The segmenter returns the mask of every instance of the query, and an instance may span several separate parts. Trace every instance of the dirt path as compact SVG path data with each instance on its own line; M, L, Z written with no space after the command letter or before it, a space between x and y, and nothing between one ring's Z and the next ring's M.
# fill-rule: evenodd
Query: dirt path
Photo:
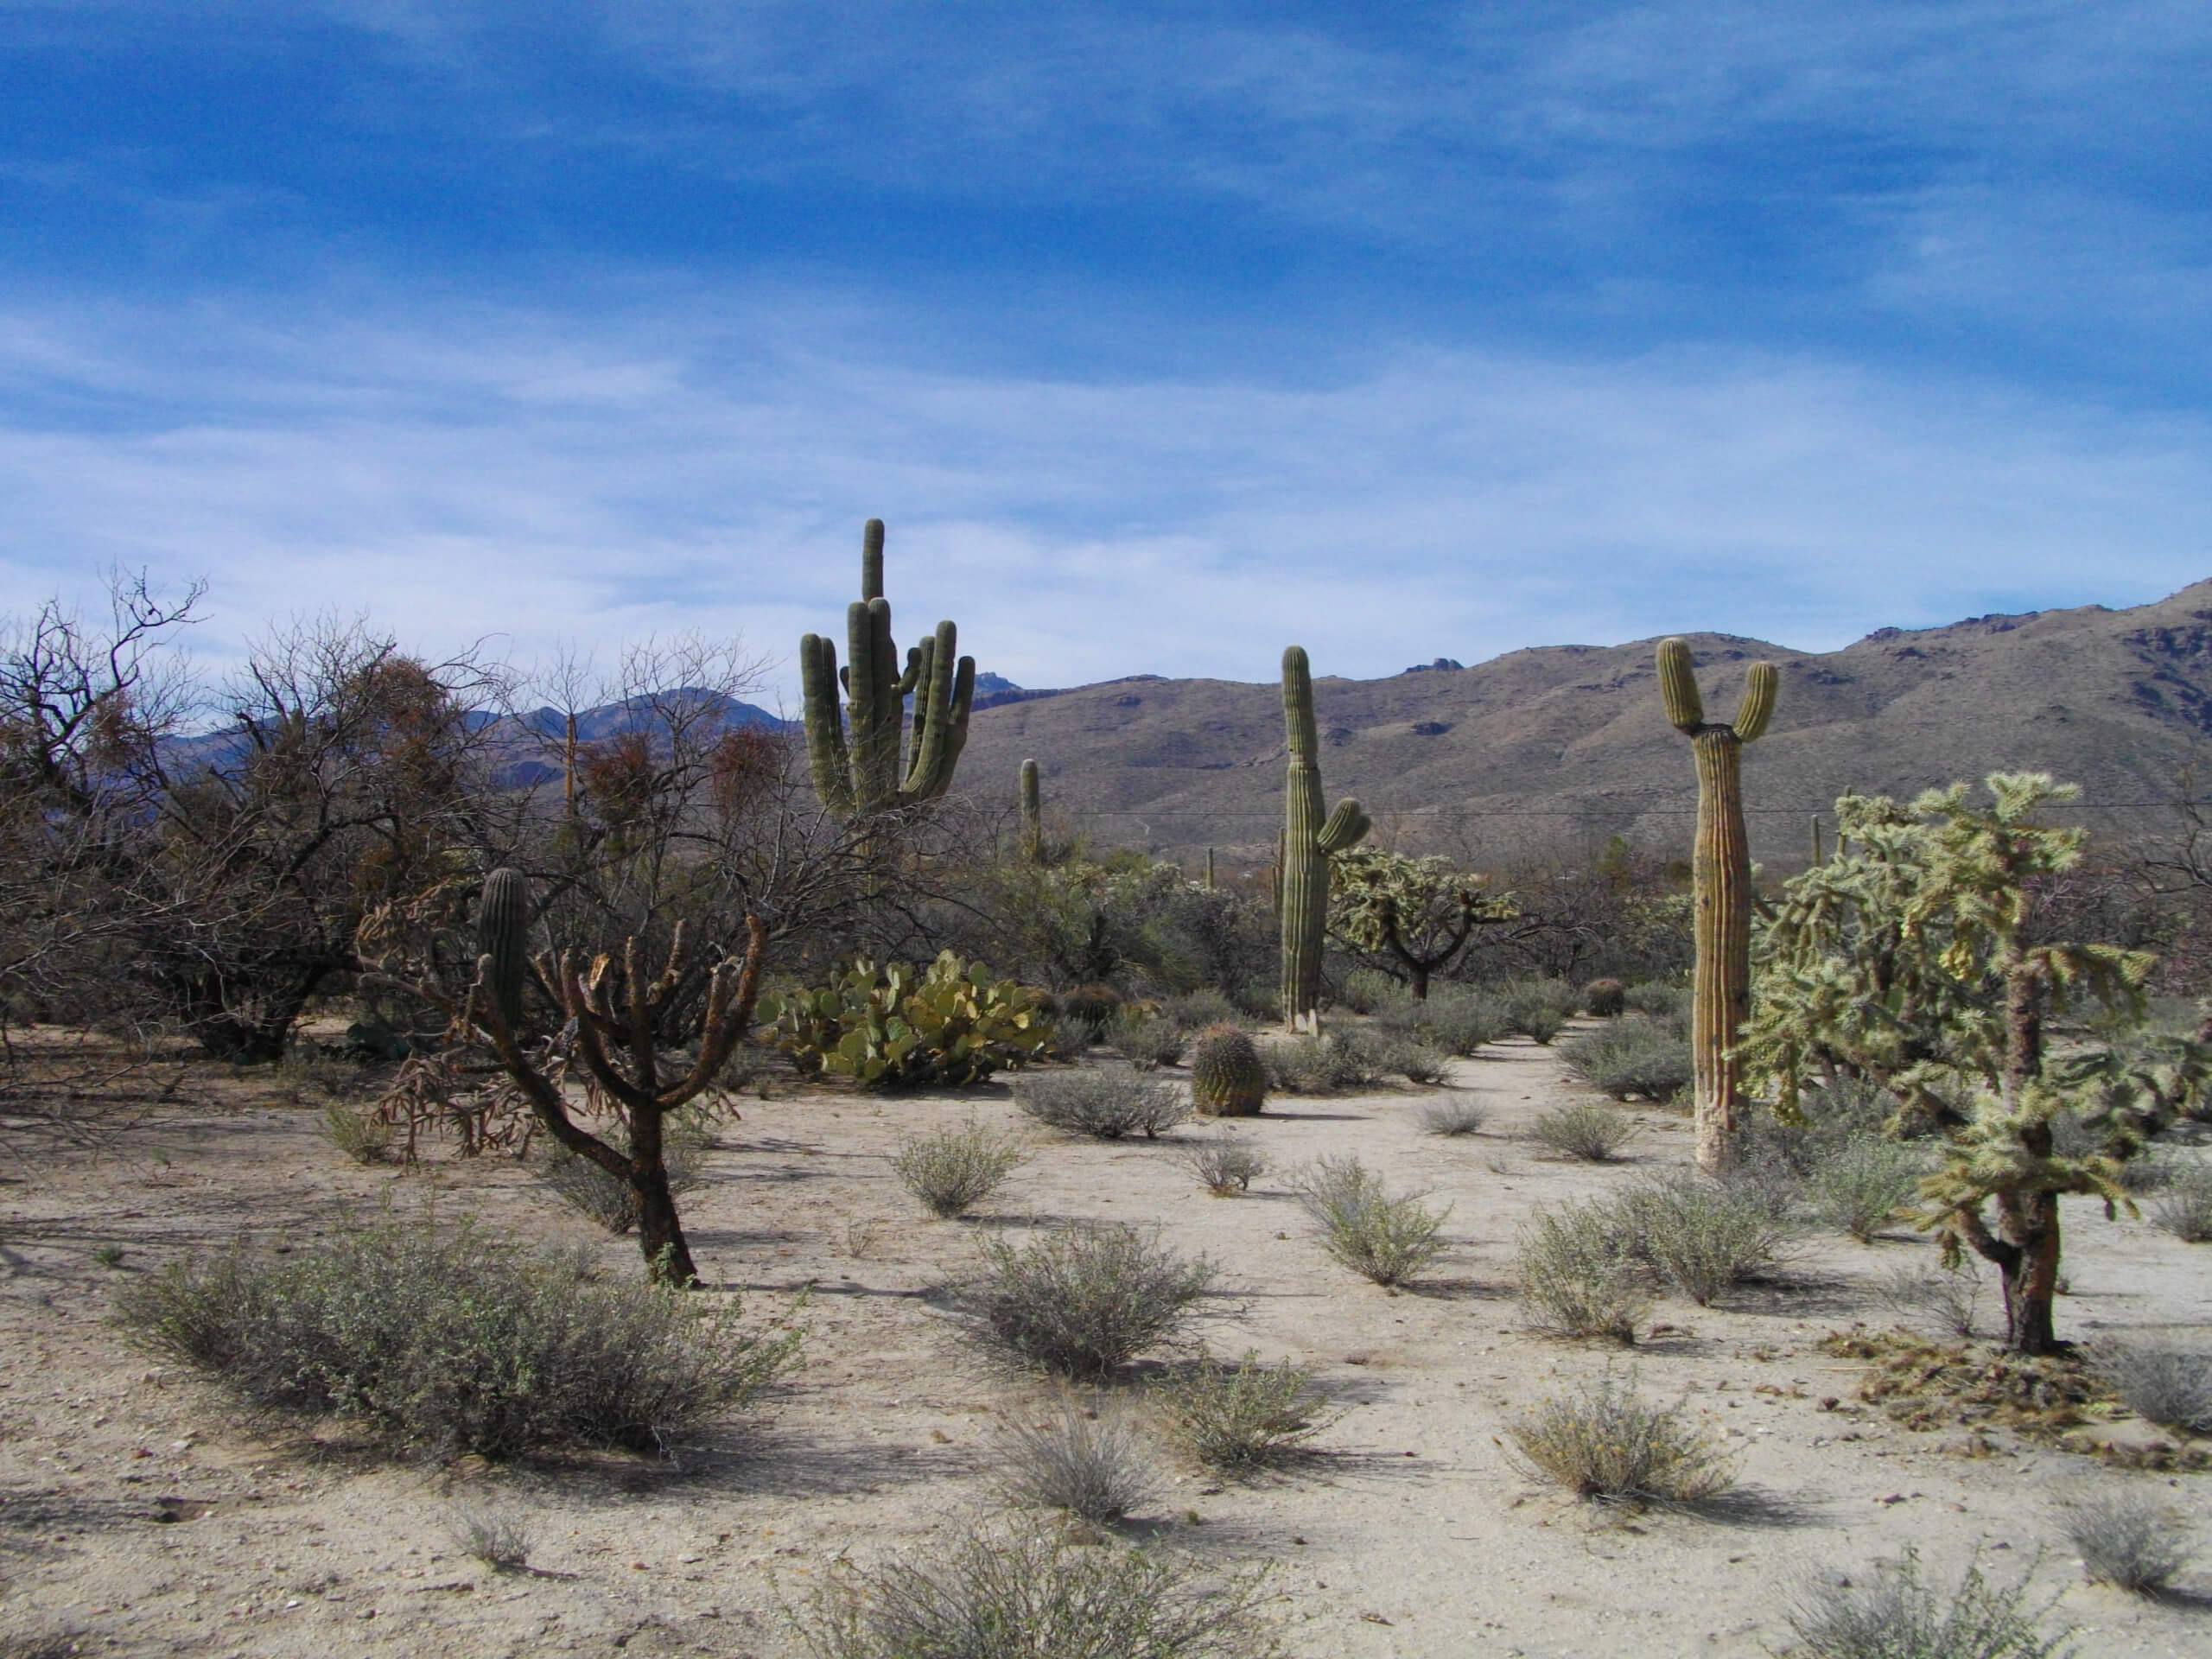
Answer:
M2145 1603L2081 1584L2049 1508L2055 1493L2101 1482L2152 1483L2212 1541L2212 1476L2109 1473L2088 1459L1995 1436L1993 1455L1957 1456L1962 1436L1911 1433L1852 1402L1864 1367L1821 1354L1818 1339L1855 1319L1886 1323L1870 1286L1924 1243L1815 1240L1790 1285L1748 1291L1724 1310L1665 1303L1662 1331L1632 1356L1530 1336L1510 1296L1514 1236L1533 1205L1602 1191L1688 1157L1686 1125L1651 1111L1629 1163L1604 1168L1544 1160L1524 1131L1532 1116L1570 1093L1552 1053L1516 1039L1455 1067L1452 1084L1491 1110L1482 1135L1447 1140L1419 1132L1425 1090L1285 1102L1236 1131L1263 1146L1273 1166L1246 1198L1216 1200L1198 1190L1172 1143L1077 1143L1031 1131L1005 1091L881 1101L790 1088L729 1127L687 1212L702 1268L764 1313L807 1298L807 1369L759 1427L665 1464L622 1459L504 1470L381 1466L244 1416L204 1384L135 1353L106 1321L116 1278L245 1233L308 1249L344 1204L414 1203L421 1188L528 1236L588 1244L615 1274L635 1271L634 1245L601 1236L511 1163L438 1164L406 1179L344 1163L300 1108L200 1116L139 1134L125 1155L18 1160L0 1193L0 1637L68 1630L86 1653L246 1655L782 1654L794 1649L779 1606L802 1602L833 1562L929 1545L990 1503L993 1434L1046 1391L980 1358L940 1293L973 1268L977 1232L1092 1218L1159 1224L1179 1247L1214 1258L1225 1283L1205 1334L1212 1349L1313 1365L1343 1406L1319 1459L1251 1484L1223 1484L1179 1467L1138 1529L1227 1559L1274 1560L1285 1649L1291 1656L1755 1655L1785 1646L1777 1589L1802 1569L1853 1567L1913 1543L1939 1572L1955 1573L1975 1550L2001 1576L2031 1564L2097 1656L2212 1652L2212 1571L2184 1578L2205 1599ZM1714 1514L1598 1517L1518 1473L1500 1443L1517 1411L1606 1366L1633 1367L1647 1391L1687 1397L1741 1461L1740 1500ZM1311 1158L1349 1154L1452 1206L1452 1250L1419 1287L1392 1294L1337 1268L1313 1243L1281 1176ZM2084 1205L2069 1209L2068 1330L2145 1325L2212 1332L2212 1254ZM993 1213L969 1224L922 1220L881 1160L901 1133L973 1116L1022 1133L1033 1154ZM456 1501L495 1502L531 1517L534 1575L492 1574L457 1548L448 1531ZM120 1270L93 1259L103 1243L128 1251Z

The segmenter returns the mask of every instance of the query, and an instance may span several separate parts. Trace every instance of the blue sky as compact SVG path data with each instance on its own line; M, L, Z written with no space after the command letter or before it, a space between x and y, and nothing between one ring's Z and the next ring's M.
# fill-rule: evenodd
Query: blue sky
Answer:
M901 638L949 613L984 666L1034 685L1144 671L1264 678L1293 639L1328 673L1382 674L1427 658L1710 626L1808 647L1995 609L2148 601L2212 572L2212 18L2202 3L1588 3L1385 6L810 3L0 1L0 608L17 611L112 563L214 584L198 649L222 659L274 617L357 608L428 650L489 635L518 657L687 628L743 632L787 694L796 634L841 626L861 518L886 518Z

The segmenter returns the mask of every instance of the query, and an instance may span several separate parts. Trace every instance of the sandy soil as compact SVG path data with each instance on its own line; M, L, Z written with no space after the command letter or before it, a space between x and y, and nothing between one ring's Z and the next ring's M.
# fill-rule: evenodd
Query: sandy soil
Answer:
M2212 1541L2212 1476L2126 1471L1996 1430L1984 1454L1961 1432L1912 1433L1855 1399L1866 1367L1821 1352L1820 1338L1857 1320L1888 1324L1871 1286L1924 1242L1814 1240L1789 1283L1745 1290L1724 1309L1662 1304L1663 1329L1633 1355L1529 1335L1510 1296L1512 1240L1529 1208L1688 1160L1687 1125L1652 1111L1629 1162L1603 1168L1546 1160L1525 1133L1532 1116L1573 1090L1551 1053L1516 1039L1455 1066L1451 1084L1493 1109L1484 1134L1446 1141L1419 1132L1425 1090L1282 1102L1245 1127L1275 1166L1245 1198L1215 1200L1196 1187L1173 1143L1080 1143L1035 1132L1002 1090L874 1100L788 1084L728 1127L686 1215L702 1270L762 1316L806 1298L806 1368L756 1423L662 1461L610 1458L508 1468L390 1466L289 1423L254 1421L207 1383L131 1350L108 1321L116 1281L239 1233L307 1249L341 1205L426 1189L527 1236L591 1244L615 1273L636 1270L635 1245L598 1234L510 1161L435 1161L410 1176L347 1164L319 1136L311 1107L226 1108L212 1085L97 1153L11 1131L0 1187L0 1641L66 1630L86 1653L237 1655L782 1654L796 1650L784 1613L836 1566L929 1546L990 1507L994 1433L1046 1396L1043 1383L994 1368L964 1335L943 1290L973 1269L979 1228L1025 1229L1080 1218L1150 1222L1224 1270L1205 1336L1215 1351L1289 1357L1314 1368L1344 1408L1313 1460L1247 1484L1172 1465L1165 1497L1133 1528L1229 1560L1273 1560L1284 1650L1292 1656L1758 1655L1788 1646L1777 1594L1796 1573L1852 1567L1914 1544L1938 1573L1956 1573L1975 1553L2003 1578L2030 1569L2092 1656L2212 1654L2212 1567L2192 1568L2177 1596L2151 1603L2082 1584L2050 1510L2054 1497L2107 1483L2152 1487ZM1501 1443L1516 1413L1607 1365L1634 1368L1646 1391L1685 1398L1740 1459L1739 1500L1706 1514L1596 1514L1517 1472ZM1392 1294L1336 1267L1315 1244L1279 1173L1324 1154L1349 1154L1452 1205L1452 1250L1423 1284ZM2212 1330L2212 1252L2070 1205L2065 1329ZM962 1224L920 1217L882 1158L903 1132L973 1116L1021 1134L1033 1154L988 1215ZM537 1538L529 1574L492 1573L457 1548L449 1529L464 1501L525 1513Z

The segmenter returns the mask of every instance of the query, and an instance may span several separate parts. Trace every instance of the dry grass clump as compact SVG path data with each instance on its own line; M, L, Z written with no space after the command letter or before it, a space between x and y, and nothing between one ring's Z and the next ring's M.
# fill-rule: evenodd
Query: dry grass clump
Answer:
M2040 1611L2025 1610L2026 1583L2004 1588L1991 1583L1974 1564L1955 1591L1942 1591L1921 1578L1916 1551L1909 1547L1898 1560L1878 1562L1872 1574L1803 1580L1793 1593L1786 1617L1808 1659L2047 1659L2075 1650L2062 1648L2071 1630L2045 1638L2037 1628Z
M1209 1357L1160 1392L1179 1441L1197 1460L1213 1467L1238 1471L1282 1461L1297 1452L1332 1420L1325 1416L1325 1399L1314 1385L1312 1373L1285 1360L1273 1368L1264 1365L1249 1351L1233 1365L1224 1366Z
M343 1099L327 1101L320 1114L319 1127L326 1141L346 1157L363 1165L378 1165L389 1160L397 1135L392 1123Z
M1233 1197L1249 1190L1251 1182L1267 1169L1267 1159L1261 1149L1231 1135L1217 1135L1193 1143L1184 1154L1185 1160L1211 1194L1220 1198Z
M2161 1347L2120 1338L2102 1338L2094 1345L2090 1360L2096 1374L2126 1406L2147 1421L2199 1433L2212 1433L2212 1352Z
M1688 1041L1670 1024L1649 1020L1617 1020L1599 1029L1573 1037L1560 1046L1559 1052L1568 1067L1586 1083L1618 1101L1637 1096L1654 1102L1667 1101L1692 1079L1693 1067Z
M1604 1338L1630 1346L1653 1300L1632 1255L1632 1246L1616 1207L1600 1200L1536 1209L1521 1230L1517 1258L1519 1297L1532 1327L1554 1334L1575 1338Z
M454 1541L465 1553L495 1571L516 1571L526 1566L534 1543L533 1531L525 1517L505 1511L465 1503L455 1506L449 1526Z
M2066 1538L2081 1556L2086 1579L2141 1594L2160 1592L2194 1557L2188 1532L2158 1499L2139 1491L2113 1491L2077 1499L2061 1507L2060 1517Z
M1422 1105L1418 1115L1421 1126L1424 1133L1449 1137L1471 1135L1478 1132L1488 1119L1488 1110L1476 1100L1469 1097L1457 1097Z
M1878 1295L1897 1317L1932 1325L1938 1335L1965 1339L1974 1337L1981 1290L1980 1280L1970 1260L1962 1256L1957 1269L1946 1269L1920 1262L1895 1263L1875 1288Z
M143 1344L214 1373L254 1404L364 1418L397 1445L448 1457L474 1452L495 1460L543 1449L588 1446L653 1449L673 1434L744 1406L794 1361L798 1334L747 1335L736 1329L734 1303L717 1312L704 1297L647 1285L591 1283L580 1258L548 1255L427 1217L338 1228L310 1254L267 1257L240 1249L175 1264L128 1287L117 1299L119 1320Z
M1173 1084L1118 1072L1085 1069L1029 1077L1015 1085L1016 1103L1033 1119L1065 1132L1111 1141L1140 1132L1150 1139L1185 1121L1189 1115L1189 1103Z
M1714 1497L1734 1484L1734 1468L1712 1440L1688 1421L1685 1405L1654 1406L1636 1392L1633 1376L1624 1382L1610 1374L1580 1385L1564 1398L1548 1402L1510 1427L1510 1432L1525 1470L1589 1501L1639 1503L1693 1502Z
M842 1578L818 1591L796 1623L812 1659L1243 1659L1276 1652L1256 1614L1273 1594L1266 1567L1224 1573L1168 1551L1112 1546L1077 1547L1050 1530L1025 1527L969 1534L949 1547L933 1546L926 1561L899 1560Z
M1541 1114L1532 1125L1532 1133L1541 1143L1559 1156L1592 1162L1611 1162L1637 1132L1636 1125L1610 1107L1583 1100L1560 1106Z
M1320 1160L1300 1173L1293 1184L1302 1206L1319 1227L1323 1246L1338 1262L1386 1287L1404 1282L1427 1267L1446 1247L1440 1233L1449 1211L1430 1211L1418 1192L1390 1197L1378 1176L1353 1158Z
M1000 1447L1006 1466L1000 1479L1003 1490L1014 1501L1060 1510L1098 1524L1117 1522L1156 1494L1160 1481L1143 1441L1122 1413L1065 1402L1037 1421L1014 1423L1003 1433Z
M2212 1162L2202 1159L2176 1160L2169 1167L2168 1178L2159 1194L2147 1207L2152 1224L2186 1243L2212 1242Z
M1083 1226L1046 1235L1024 1249L996 1238L984 1242L985 1274L976 1297L985 1326L1000 1344L1027 1363L1073 1376L1093 1376L1106 1374L1141 1351L1174 1339L1191 1319L1195 1304L1211 1289L1217 1274L1209 1262L1187 1260L1160 1243L1157 1235L1126 1226Z
M972 1119L957 1128L903 1140L893 1151L889 1162L904 1185L931 1213L942 1218L958 1217L997 1189L1023 1161L1022 1151Z

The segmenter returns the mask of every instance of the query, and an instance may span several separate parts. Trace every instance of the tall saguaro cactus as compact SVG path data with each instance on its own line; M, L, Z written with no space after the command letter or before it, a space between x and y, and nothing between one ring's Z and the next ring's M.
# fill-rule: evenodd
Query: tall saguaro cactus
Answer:
M1696 1162L1707 1173L1720 1173L1730 1166L1738 1096L1733 1046L1750 1013L1750 925L1753 895L1741 789L1741 749L1765 731L1776 701L1778 677L1773 664L1761 661L1748 665L1745 695L1732 722L1706 722L1689 647L1682 639L1670 637L1657 647L1656 664L1663 706L1669 722L1691 739L1700 789L1693 866L1695 957L1691 1035L1694 1078Z
M891 607L883 595L884 524L870 518L863 530L862 598L848 607L849 664L840 671L833 641L810 632L799 642L804 717L811 776L819 796L831 811L849 820L926 802L945 792L965 741L974 693L975 664L971 658L956 658L957 629L949 620L907 652L902 671L891 631ZM914 730L911 747L905 741L905 699L914 695Z
M1041 794L1038 763L1033 759L1024 759L1020 770L1019 814L1020 841L1023 856L1033 864L1042 860Z
M1301 646L1287 646L1282 658L1282 690L1288 749L1279 893L1281 947L1281 1000L1285 1020L1294 1029L1313 1029L1316 1025L1328 896L1329 855L1355 846L1368 832L1371 823L1356 799L1346 798L1324 821L1312 681L1307 655Z

